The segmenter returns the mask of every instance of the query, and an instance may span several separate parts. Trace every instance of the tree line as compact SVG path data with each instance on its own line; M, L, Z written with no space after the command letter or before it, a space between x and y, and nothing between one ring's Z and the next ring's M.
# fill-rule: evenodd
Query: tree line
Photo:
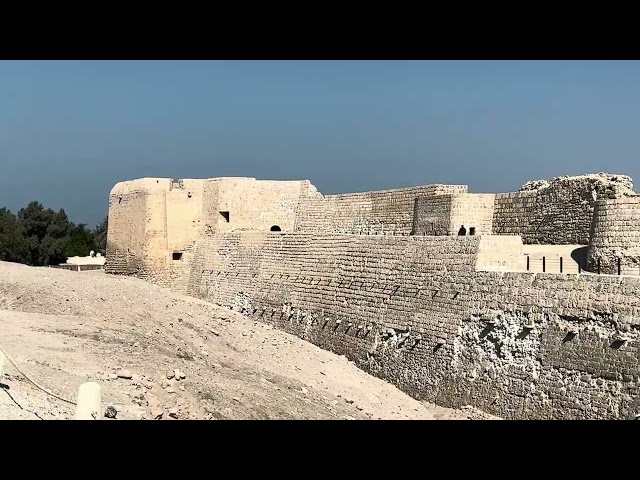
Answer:
M87 228L86 224L76 224L70 220L62 208L57 212L49 208L45 209L41 202L33 201L15 214L5 208L0 208L0 261L16 262L34 266L55 265L66 262L67 257L78 256L87 256L91 251L105 253L108 222L107 216L93 229Z

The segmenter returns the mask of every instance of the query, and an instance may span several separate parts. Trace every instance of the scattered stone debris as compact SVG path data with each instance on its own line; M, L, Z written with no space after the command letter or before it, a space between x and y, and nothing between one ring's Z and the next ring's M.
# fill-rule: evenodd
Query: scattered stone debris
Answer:
M150 412L151 414L151 418L157 420L162 419L164 412L161 408L152 408Z
M129 380L133 378L133 375L127 370L121 370L117 372L117 378L125 379L129 379Z
M104 416L104 417L112 419L116 419L118 412L116 408L110 405L110 407L109 405L105 411Z
M178 419L178 409L175 407L173 407L169 409L168 414L171 417L175 419Z

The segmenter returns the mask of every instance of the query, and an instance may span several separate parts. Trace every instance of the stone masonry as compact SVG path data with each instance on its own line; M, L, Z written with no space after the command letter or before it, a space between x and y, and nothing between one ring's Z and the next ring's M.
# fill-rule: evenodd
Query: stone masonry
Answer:
M556 218L557 238L589 245L591 257L610 255L611 244L631 255L640 238L625 234L634 227L635 200L628 177L601 174L526 184L518 194L469 194L465 186L436 185L350 195L322 196L308 181L277 182L242 179L180 180L146 179L118 184L111 193L106 272L139 276L187 294L222 304L296 335L323 348L346 355L365 370L391 382L417 398L456 408L468 404L505 418L523 419L634 418L640 413L640 278L602 275L535 274L526 272L522 238L547 242L552 230L531 229L541 197L552 203L545 211L571 210L575 218L564 227ZM497 222L512 218L505 233L496 236ZM595 210L584 239L584 222L590 209Z

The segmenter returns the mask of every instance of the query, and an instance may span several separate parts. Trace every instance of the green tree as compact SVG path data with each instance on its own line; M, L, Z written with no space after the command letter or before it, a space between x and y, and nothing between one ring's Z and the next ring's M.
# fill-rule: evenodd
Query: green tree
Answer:
M0 208L0 261L5 261L23 263L29 263L29 251L24 228L16 215L5 208Z
M18 212L18 217L24 229L27 243L28 253L28 258L27 263L34 265L44 265L41 262L41 245L47 233L47 229L52 220L54 213L51 209L45 210L42 204L34 200Z
M77 256L87 256L91 251L95 251L97 249L93 232L87 229L85 224L79 224L73 228L71 234L67 248L66 253L68 257Z
M96 227L93 232L94 239L96 247L96 250L100 252L104 255L106 252L107 237L108 227L108 214Z
M106 218L94 231L87 229L85 224L76 224L70 220L63 209L56 212L49 208L45 209L41 202L33 201L18 212L17 216L6 209L0 209L0 260L19 262L37 266L52 265L64 263L69 256L86 256L92 251L98 250L95 240L95 235L104 233L99 240L106 242Z
M50 209L45 209L41 203L33 201L18 212L18 217L25 229L31 265L53 265L65 262L67 258L72 236L78 227L69 220L63 208L57 212ZM79 240L78 245L83 241Z

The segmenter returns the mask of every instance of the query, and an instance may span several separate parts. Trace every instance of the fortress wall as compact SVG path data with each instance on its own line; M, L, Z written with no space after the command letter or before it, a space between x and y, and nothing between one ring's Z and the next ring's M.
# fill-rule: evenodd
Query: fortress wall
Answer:
M294 231L297 211L303 189L309 187L302 181L259 181L252 178L225 178L218 180L217 192L218 212L218 232L225 232L246 230L269 231L272 226L278 226L283 231ZM220 212L229 212L229 223L224 218Z
M554 188L550 187L539 191L526 191L504 194L496 194L493 221L493 233L506 235L510 234L522 236L524 242L530 244L534 243L547 244L570 244L587 245L589 241L589 236L594 200L589 192L579 190Z
M595 210L592 224L591 239L588 250L588 270L596 271L599 260L602 273L617 274L618 265L617 260L621 259L620 265L622 274L640 274L640 196L613 199L599 200L595 203Z
M526 272L526 258L524 254L522 239L518 236L504 236L482 235L476 251L476 270L481 271L493 271Z
M145 224L144 245L142 263L143 269L137 276L156 282L165 278L169 262L167 222L167 199L166 190L157 190L147 195L145 205Z
M451 232L451 211L452 195L439 195L437 196L423 196L415 198L413 235L422 236L437 236L450 235L456 232Z
M481 251L495 246L515 254L518 242L513 239L500 246L500 237L404 237L243 233L211 236L199 242L194 257L201 263L191 271L189 294L228 305L332 351L347 355L363 369L392 382L414 396L452 407L470 404L507 418L625 418L638 412L639 391L638 319L640 315L640 280L616 277L490 272L475 269L492 267L491 260L484 266ZM617 335L625 334L629 338L616 347Z
M475 235L492 234L492 228L495 194L462 194L452 196L450 215L450 222L449 231L456 235L461 226L465 227L467 235L470 235L470 228L475 228Z
M202 214L202 222L204 226L203 231L210 234L218 232L220 224L225 221L221 215L218 207L219 205L219 190L221 179L206 179L203 183Z
M413 229L415 198L466 192L468 187L460 185L428 185L418 187L351 194L307 197L300 205L296 227L296 231L302 233L312 232L332 234L339 233L373 235L410 235Z
M142 179L118 183L112 190L109 197L109 223L105 269L107 273L145 276L149 272L146 266L148 254L153 256L151 249L157 248L159 243L162 244L162 239L158 244L158 231L166 231L162 224L149 224L150 219L156 221L160 218L164 219L166 215L161 201L169 187L169 179ZM155 213L159 210L160 214Z
M457 235L461 227L465 227L466 235L470 234L473 227L473 235L492 234L492 228L495 194L475 194L461 193L462 194L428 196L416 198L414 210L414 235L438 236L443 235Z
M588 245L595 201L600 198L624 196L633 193L631 179L621 175L599 174L571 177L560 177L545 181L536 181L525 184L519 192L513 193L496 194L493 219L493 233L503 235L521 235L525 244Z
M186 289L191 268L194 242L204 234L248 230L269 231L275 224L285 231L294 231L297 212L302 196L317 196L317 190L307 181L258 181L252 178L219 178L203 180L142 179L118 184L113 190L110 199L110 214L109 245L107 252L109 273L133 274L151 279L155 282L181 290ZM228 220L221 212L228 214Z
M203 202L204 180L192 180L186 179L172 182L170 190L166 192L166 208L167 242L168 253L180 252L193 243L200 235L203 225ZM158 216L162 215L159 210Z

